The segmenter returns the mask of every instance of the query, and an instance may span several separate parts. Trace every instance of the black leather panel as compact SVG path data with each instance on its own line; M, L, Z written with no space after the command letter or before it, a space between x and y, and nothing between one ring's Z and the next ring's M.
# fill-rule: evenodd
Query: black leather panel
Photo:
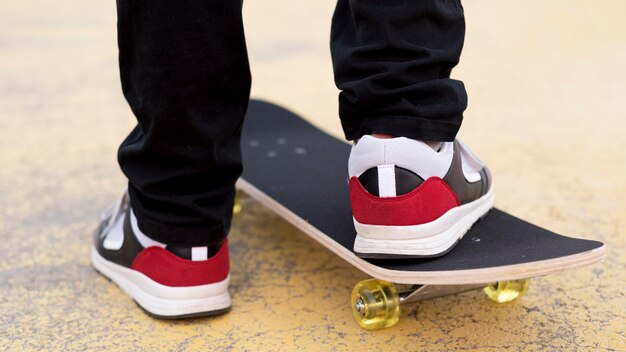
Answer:
M361 174L358 178L362 186L371 194L375 196L379 196L378 175L378 167L374 167L367 170Z
M192 252L191 247L175 247L170 245L166 245L165 249L179 257L185 259L191 260L192 258Z
M396 195L399 196L410 192L422 184L424 181L421 177L409 170L396 166L394 168L396 188ZM378 168L374 167L367 170L358 177L363 187L372 195L379 196L379 191Z
M396 166L395 169L396 195L398 196L409 193L421 185L424 181L421 177L409 170Z
M165 249L179 257L188 260L192 260L192 247L179 247L170 245L166 245ZM213 257L221 249L223 241L216 244L207 245L207 258Z

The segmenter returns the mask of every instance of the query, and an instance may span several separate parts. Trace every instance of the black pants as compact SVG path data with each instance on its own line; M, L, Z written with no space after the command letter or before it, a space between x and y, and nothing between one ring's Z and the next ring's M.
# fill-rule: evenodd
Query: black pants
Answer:
M179 245L202 246L221 242L229 230L235 193L233 185L242 172L240 145L241 129L249 97L251 79L242 24L241 2L236 0L117 0L119 59L123 92L139 123L120 146L118 157L122 170L128 178L132 206L142 231L158 241ZM425 0L339 0L332 22L331 49L336 83L341 92L339 96L339 113L346 138L352 141L365 134L383 133L423 140L452 141L460 126L468 100L462 82L450 79L450 72L458 62L463 44L465 28L463 10L459 1Z

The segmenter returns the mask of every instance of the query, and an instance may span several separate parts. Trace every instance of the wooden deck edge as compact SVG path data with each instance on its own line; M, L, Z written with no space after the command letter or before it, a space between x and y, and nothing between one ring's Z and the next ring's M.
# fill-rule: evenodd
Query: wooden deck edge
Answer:
M268 208L275 212L297 228L363 272L373 277L399 284L446 285L478 284L499 281L530 278L562 272L590 265L602 261L605 256L605 245L588 251L572 255L540 261L487 268L460 270L438 271L402 271L385 269L372 264L358 257L351 251L340 245L313 226L273 199L241 177L237 183L237 187Z

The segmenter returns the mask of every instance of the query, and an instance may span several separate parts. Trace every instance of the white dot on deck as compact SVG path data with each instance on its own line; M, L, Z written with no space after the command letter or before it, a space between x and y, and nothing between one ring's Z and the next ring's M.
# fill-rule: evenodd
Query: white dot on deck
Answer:
M281 138L277 138L276 142L281 145L284 144L286 144L286 138L280 137Z
M301 155L306 153L306 149L305 148L297 147L299 148L295 148L294 150L296 154L300 154Z
M260 144L259 143L257 140L250 140L248 143L249 146L252 147L256 147Z
M277 156L277 152L273 151L269 151L267 154L268 157L271 158L275 158Z

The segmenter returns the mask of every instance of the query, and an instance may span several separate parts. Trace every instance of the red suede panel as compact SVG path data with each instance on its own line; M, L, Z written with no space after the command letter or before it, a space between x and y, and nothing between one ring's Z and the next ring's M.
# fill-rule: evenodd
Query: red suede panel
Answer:
M440 177L430 177L418 187L409 193L395 197L378 197L371 194L364 189L357 177L351 177L349 185L353 215L358 222L363 224L395 226L403 226L416 225L430 222L438 218L449 210L460 205L458 197Z
M131 268L144 274L153 280L163 285L176 287L204 285L223 281L229 273L229 258L227 241L225 241L217 254L205 261L192 261L181 258L161 247L155 246L149 247L141 251L132 263Z

